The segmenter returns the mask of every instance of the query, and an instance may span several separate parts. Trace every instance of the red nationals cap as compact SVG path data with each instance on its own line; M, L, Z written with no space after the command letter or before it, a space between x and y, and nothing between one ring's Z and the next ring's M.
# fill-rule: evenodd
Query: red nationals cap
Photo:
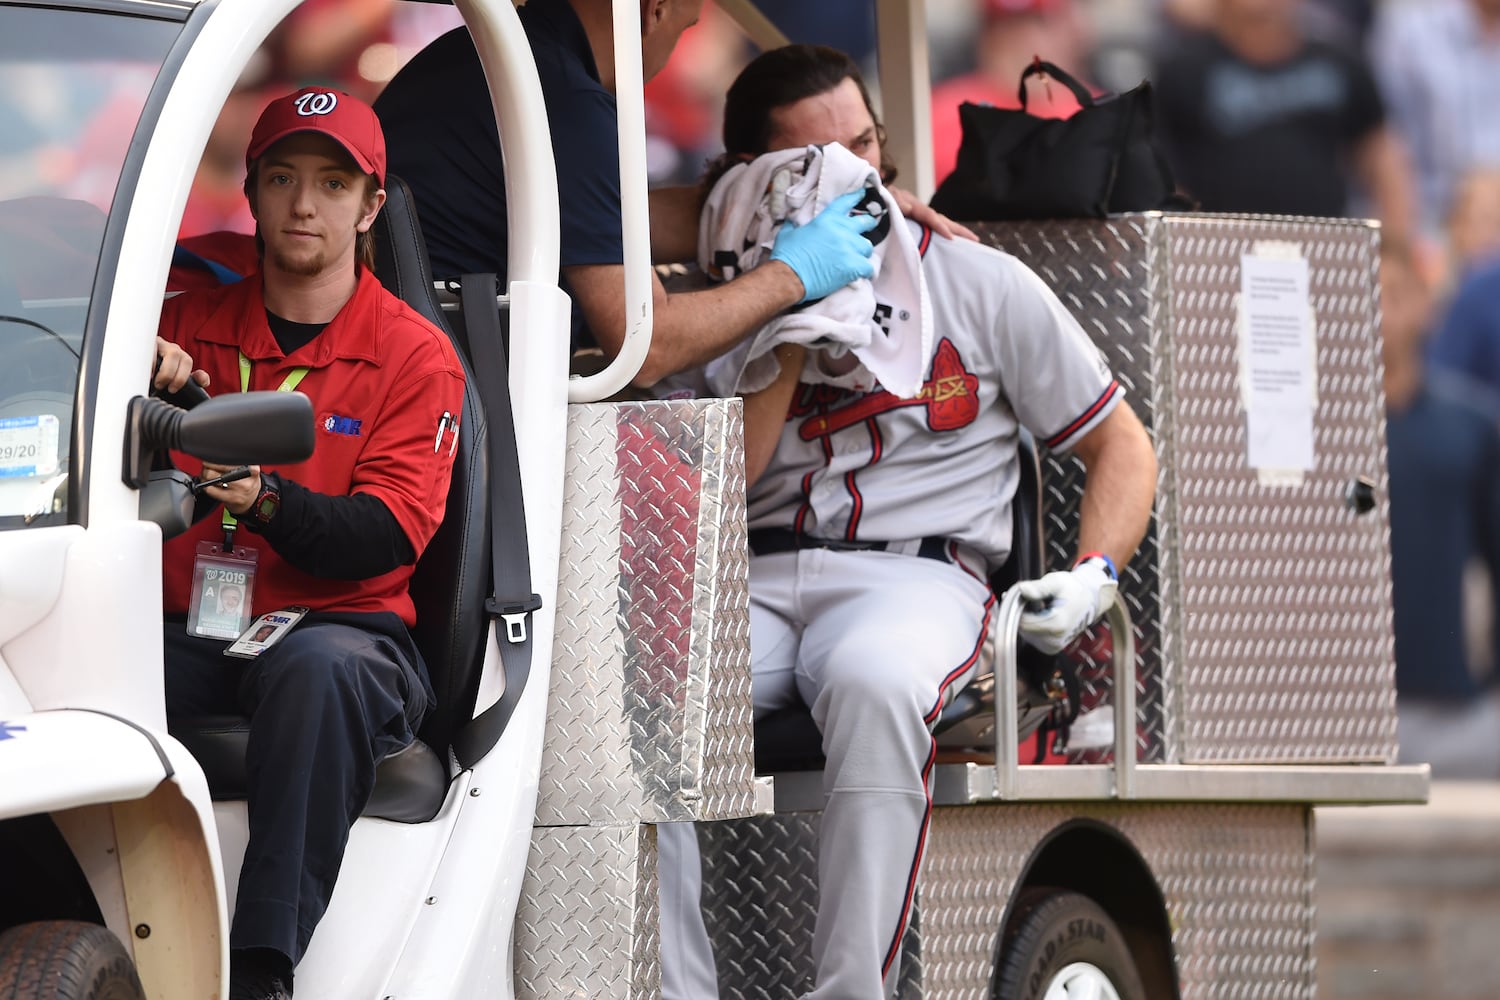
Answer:
M379 120L370 105L343 92L321 87L309 87L275 100L263 111L252 132L246 155L246 169L271 146L283 138L299 132L315 132L329 136L345 148L362 170L376 177L377 182L383 184L386 170L386 147Z

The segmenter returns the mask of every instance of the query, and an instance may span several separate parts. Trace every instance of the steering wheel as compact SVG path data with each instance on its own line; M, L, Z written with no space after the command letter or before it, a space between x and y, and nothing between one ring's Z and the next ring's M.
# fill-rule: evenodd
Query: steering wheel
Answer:
M24 393L37 391L74 393L80 360L79 353L63 336L45 325L27 318L10 315L0 315L0 323L8 323L35 331L19 338L19 342L6 342L4 349L4 369L0 376L0 400Z
M162 389L152 389L152 395L183 409L190 409L207 400L209 396L205 389L195 381L190 378L183 387L175 391L170 391Z
M182 387L176 390L161 389L153 387L150 394L155 397L185 410L189 410L207 400L209 396L205 389L190 377ZM153 369L153 378L160 365L160 357Z

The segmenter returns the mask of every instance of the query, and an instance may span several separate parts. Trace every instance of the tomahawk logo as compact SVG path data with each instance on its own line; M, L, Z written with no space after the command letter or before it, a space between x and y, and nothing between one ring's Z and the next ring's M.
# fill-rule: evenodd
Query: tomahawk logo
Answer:
M301 116L307 117L325 115L330 113L337 107L337 95L332 92L312 92L301 95L294 102L297 108L297 113Z
M903 399L883 389L857 397L851 402L803 421L799 428L799 435L804 442L825 438L895 409L906 407L921 407L925 409L927 426L935 432L955 432L976 420L980 410L978 377L967 370L957 349L949 338L942 338L934 355L930 376L913 398Z

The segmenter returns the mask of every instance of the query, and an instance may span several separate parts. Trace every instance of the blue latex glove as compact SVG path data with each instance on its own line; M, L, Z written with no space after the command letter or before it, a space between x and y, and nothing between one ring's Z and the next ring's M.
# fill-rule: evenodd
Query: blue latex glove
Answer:
M774 242L770 259L781 261L792 269L804 286L803 303L823 298L859 278L873 278L874 270L869 258L873 251L871 243L862 235L879 224L877 218L870 215L851 216L850 212L866 198L864 188L842 195L804 226L789 221L783 224Z

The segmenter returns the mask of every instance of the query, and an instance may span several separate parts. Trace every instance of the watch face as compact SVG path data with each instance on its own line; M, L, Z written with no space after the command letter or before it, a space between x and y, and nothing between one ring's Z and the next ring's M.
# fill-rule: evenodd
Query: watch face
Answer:
M263 522L269 521L279 507L279 495L268 490L264 492L258 499L255 506L257 518Z

